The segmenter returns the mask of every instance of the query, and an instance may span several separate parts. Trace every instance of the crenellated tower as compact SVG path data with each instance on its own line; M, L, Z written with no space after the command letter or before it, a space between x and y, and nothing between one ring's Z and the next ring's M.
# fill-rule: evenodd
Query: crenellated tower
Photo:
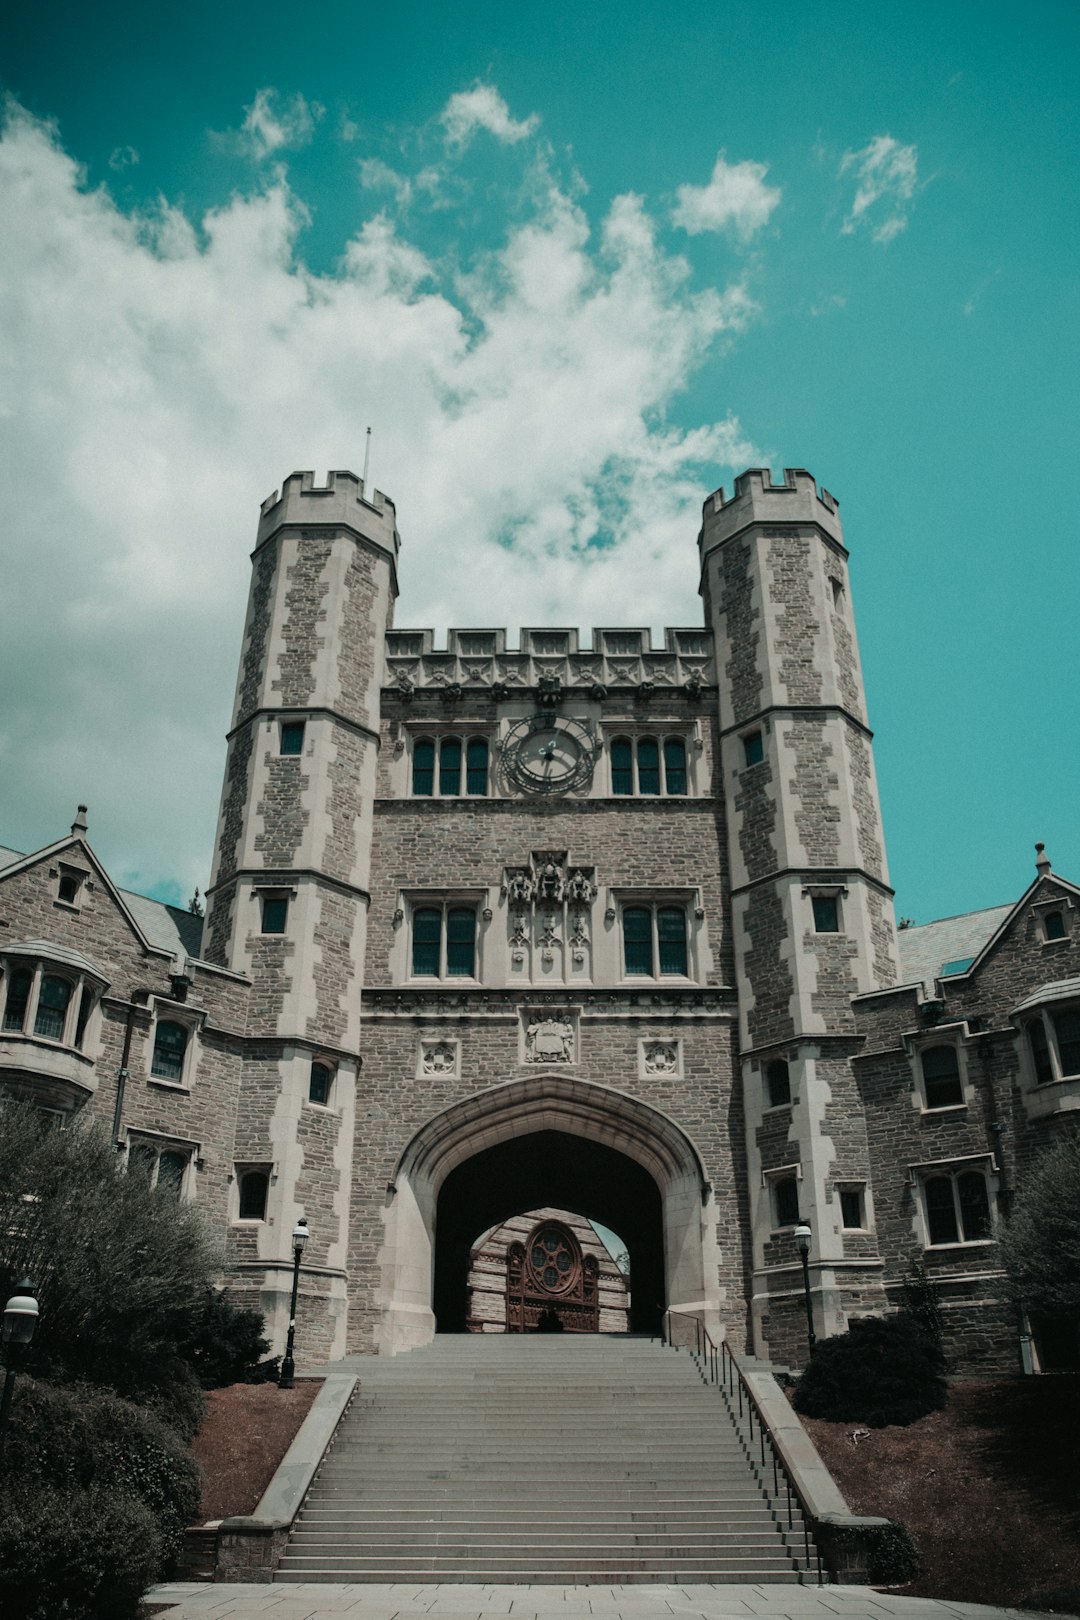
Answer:
M346 1259L355 1083L359 1067L360 982L369 900L372 805L375 790L384 638L396 594L397 533L393 503L378 491L366 498L361 480L349 472L331 472L322 487L308 472L294 474L262 505L218 827L205 937L207 958L250 978L248 1048L237 1123L233 1226L235 1268L261 1290L260 1304L274 1327L288 1303L292 1224L303 1214L313 1230L303 1269L307 1289L328 1296L321 1329L328 1353L343 1345ZM265 1219L245 1227L241 1188L266 1175Z
M715 631L719 691L722 784L727 818L736 973L740 991L740 1049L747 1122L749 1186L753 1221L753 1305L756 1345L782 1361L801 1335L801 1274L792 1239L793 1214L812 1226L811 1268L819 1333L839 1330L847 1313L882 1302L870 1202L872 1196L865 1125L851 1061L857 1050L851 996L896 982L896 955L892 903L838 504L804 469L786 470L782 485L758 468L741 474L729 499L720 489L706 501L699 540L706 619Z

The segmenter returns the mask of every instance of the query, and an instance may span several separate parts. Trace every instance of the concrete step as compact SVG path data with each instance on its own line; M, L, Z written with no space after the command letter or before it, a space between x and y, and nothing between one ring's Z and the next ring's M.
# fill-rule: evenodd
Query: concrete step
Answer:
M783 1572L770 1568L752 1568L733 1570L711 1566L691 1569L682 1565L667 1565L659 1571L616 1565L601 1572L604 1585L669 1584L689 1583L717 1585L752 1584L798 1584L805 1578L793 1569ZM493 1582L492 1572L485 1568L440 1569L434 1560L431 1569L420 1571L392 1566L351 1571L317 1569L291 1570L283 1565L274 1580L284 1583L396 1584L400 1583L485 1584ZM567 1586L587 1584L579 1570L544 1569L514 1575L510 1584Z

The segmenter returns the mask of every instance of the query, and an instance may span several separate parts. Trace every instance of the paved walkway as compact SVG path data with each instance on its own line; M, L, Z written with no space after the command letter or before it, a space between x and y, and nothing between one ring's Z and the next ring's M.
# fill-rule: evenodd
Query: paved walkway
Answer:
M591 1620L668 1620L675 1615L691 1620L738 1620L742 1617L761 1617L765 1620L948 1620L1030 1620L1032 1612L886 1594L862 1586L736 1585L664 1585L600 1586L415 1584L234 1584L170 1583L153 1588L146 1596L150 1604L174 1604L163 1620L344 1620L406 1620L427 1614L437 1620Z

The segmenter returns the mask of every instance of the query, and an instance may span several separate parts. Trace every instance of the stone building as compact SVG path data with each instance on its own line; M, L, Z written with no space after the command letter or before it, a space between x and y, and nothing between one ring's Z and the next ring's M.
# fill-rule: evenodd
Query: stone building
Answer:
M479 1237L530 1211L560 1210L615 1231L630 1256L629 1327L651 1332L666 1308L702 1319L713 1334L785 1364L805 1356L802 1273L792 1234L800 1218L811 1225L810 1281L818 1335L894 1304L914 1259L936 1289L957 1367L1016 1367L1027 1330L1003 1305L991 1229L1043 1142L1074 1124L1080 1100L1080 932L1076 887L1055 876L1041 850L1034 884L1014 905L896 933L838 505L807 473L750 471L706 500L699 540L703 624L669 629L657 647L646 630L524 628L515 648L501 629L396 629L398 533L393 502L349 473L295 474L261 507L206 919L118 891L93 854L82 809L69 835L28 856L0 850L0 1081L63 1115L85 1108L107 1123L130 1165L173 1195L198 1200L228 1236L232 1287L265 1310L276 1343L284 1338L294 1221L308 1218L301 1305L305 1354L391 1353L470 1325L470 1270Z

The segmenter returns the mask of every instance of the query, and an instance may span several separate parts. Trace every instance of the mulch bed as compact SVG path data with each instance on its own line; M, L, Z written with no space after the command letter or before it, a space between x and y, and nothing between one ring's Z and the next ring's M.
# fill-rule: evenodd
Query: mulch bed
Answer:
M292 1390L281 1390L274 1382L255 1385L240 1384L207 1392L205 1414L192 1448L205 1476L199 1510L201 1522L252 1513L321 1388L321 1379L300 1379Z
M951 1385L949 1407L909 1426L870 1430L861 1425L803 1418L805 1426L854 1512L900 1519L906 1526L920 1555L920 1574L902 1590L913 1595L1015 1606L1050 1607L1076 1614L1080 1599L1080 1377L1065 1375L998 1381L973 1381ZM1058 1602L1046 1601L1058 1588Z

